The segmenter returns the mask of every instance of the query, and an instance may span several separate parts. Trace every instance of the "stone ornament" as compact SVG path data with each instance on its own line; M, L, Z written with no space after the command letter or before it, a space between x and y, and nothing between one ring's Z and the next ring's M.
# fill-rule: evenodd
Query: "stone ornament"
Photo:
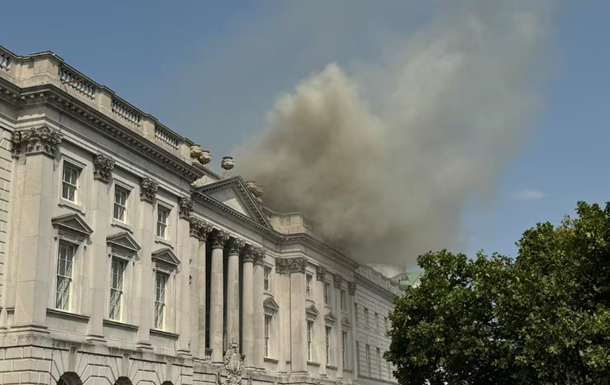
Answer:
M275 267L276 273L281 274L287 274L289 271L289 263L290 261L286 258L276 258L275 261L276 266Z
M223 230L218 230L214 236L212 248L219 248L224 249L231 237L230 234Z
M240 353L238 344L235 342L230 343L224 356L224 368L227 374L226 380L218 385L241 385L242 381L242 376L243 372L244 362L245 355Z
M194 204L190 197L181 197L179 201L179 218L184 219L189 219L191 215L191 213L194 209Z
M207 150L202 149L201 146L197 145L193 145L190 149L190 157L205 166L206 165L212 160L211 155L209 151Z
M245 241L239 238L232 238L229 242L229 254L239 254L244 247L245 247L246 243Z
M229 156L224 156L221 162L221 169L222 167L224 171L225 170L222 175L222 179L226 179L232 177L233 175L231 171L234 168L235 164L233 157Z
M114 159L102 154L97 154L95 157L93 162L94 166L94 179L99 180L106 183L109 183L111 175L111 172L115 165Z
M255 265L263 265L265 253L263 248L254 246L250 246L250 252L254 260Z
M264 203L263 202L261 198L264 192L263 188L255 183L254 181L247 181L246 183L248 190L254 197L256 201L260 204Z
M213 229L212 225L200 219L191 216L189 219L190 229L190 236L196 238L204 242L207 241L208 236Z
M252 246L248 244L244 247L243 258L243 262L254 262L254 257L252 253Z
M290 263L290 273L305 273L308 264L308 260L306 258L302 257L299 257L295 258L289 259Z
M325 268L321 266L316 266L316 279L321 282L325 281L326 272L326 268Z
M18 131L13 136L13 155L18 157L21 152L21 148L25 143L25 151L26 155L40 153L54 157L57 146L61 141L63 136L58 130L46 126L42 126L26 131Z
M151 203L155 203L154 202L158 188L158 182L155 181L147 177L141 179L140 186L140 197L142 201L146 201Z
M342 288L343 278L341 275L337 274L335 274L334 277L334 287L338 289Z
M350 295L354 296L356 292L357 284L354 282L348 282L348 290Z

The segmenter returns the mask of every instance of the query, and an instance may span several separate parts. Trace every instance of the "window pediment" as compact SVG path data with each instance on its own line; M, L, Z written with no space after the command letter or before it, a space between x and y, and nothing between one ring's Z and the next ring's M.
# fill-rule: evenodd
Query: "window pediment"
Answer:
M80 215L75 213L73 214L67 214L52 218L52 223L55 228L57 228L59 237L79 243L82 243L86 237L93 233L92 229Z
M272 315L278 312L279 310L279 306L275 300L271 297L268 297L268 298L264 300L263 305L265 313L265 314Z
M319 312L314 304L311 304L305 309L307 318L312 319L318 318Z
M107 237L107 243L113 251L117 251L121 254L133 255L137 253L141 248L132 236L127 232L121 232Z
M350 328L351 327L351 323L350 323L348 318L346 317L348 316L344 316L341 323L342 325L342 326Z
M329 310L325 315L324 320L325 318L326 323L330 324L334 324L337 320L337 319L332 310Z
M158 269L159 268L169 270L173 270L177 268L180 263L180 261L170 248L162 248L152 253L152 259Z

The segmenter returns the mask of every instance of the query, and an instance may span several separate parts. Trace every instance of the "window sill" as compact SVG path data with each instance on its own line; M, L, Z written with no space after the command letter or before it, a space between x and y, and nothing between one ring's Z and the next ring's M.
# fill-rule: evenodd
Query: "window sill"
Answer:
M179 338L179 335L174 333L157 329L150 329L150 334L173 339L176 340Z
M277 359L272 358L268 357L264 357L264 361L267 362L268 362L276 364L279 362Z
M353 373L353 370L348 368L344 368L343 370L344 372Z
M104 326L108 326L120 328L135 331L136 331L140 328L138 326L129 324L114 320L107 319L103 319L103 324Z
M310 365L318 367L322 366L321 365L320 363L312 361L307 361L307 364Z
M111 226L113 227L117 227L127 231L132 234L133 234L133 230L131 226L125 223L114 218L112 220Z
M166 239L162 238L158 236L157 236L155 240L155 243L163 244L163 245L167 246L172 249L174 248L170 241Z
M47 315L53 315L65 318L71 319L82 322L88 322L90 318L89 316L79 314L57 309L48 308L47 311Z
M328 364L327 363L326 368L329 369L337 370L337 367L333 365Z
M67 209L73 210L83 215L85 215L85 211L83 207L84 206L79 205L79 204L69 201L63 198L60 198L60 202L58 204L59 207L69 208Z

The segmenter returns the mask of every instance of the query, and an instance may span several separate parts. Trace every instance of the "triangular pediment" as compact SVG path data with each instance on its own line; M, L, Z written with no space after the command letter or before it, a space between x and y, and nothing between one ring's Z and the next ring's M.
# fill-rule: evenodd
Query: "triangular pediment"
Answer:
M326 322L332 323L336 322L337 318L336 317L332 311L333 310L329 310L324 317Z
M216 202L220 203L232 211L248 218L271 229L269 221L262 211L262 207L255 199L249 191L247 185L239 175L234 177L222 180L202 186L196 189L196 192L202 194Z
M348 316L344 316L342 320L342 325L346 327L351 327L351 323L350 323L348 318L346 317Z
M109 245L116 246L126 249L135 253L139 251L141 248L132 236L127 232L120 232L122 233L115 234L107 237L107 242Z
M315 318L316 317L319 315L319 312L314 304L310 304L306 309L306 314Z
M172 266L178 266L180 263L180 261L170 248L163 248L152 253L152 258L153 260L163 262Z
M274 313L278 311L279 310L279 306L275 300L271 297L268 297L268 298L264 300L263 305L265 309L266 312L270 312Z
M56 227L60 227L65 230L75 232L83 236L87 236L93 233L93 231L81 216L75 213L73 214L68 214L52 218L52 224Z

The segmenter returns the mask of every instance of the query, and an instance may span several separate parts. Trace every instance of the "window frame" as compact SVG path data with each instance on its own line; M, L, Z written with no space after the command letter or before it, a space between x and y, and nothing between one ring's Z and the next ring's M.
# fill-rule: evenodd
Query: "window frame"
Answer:
M155 270L155 288L154 305L153 324L153 328L159 330L167 330L167 295L170 277L170 274L159 270ZM163 290L163 302L159 301L159 277L163 277L164 281ZM161 320L159 323L159 304L161 304Z
M273 316L269 314L265 314L264 317L265 317L264 324L264 357L267 358L271 358L271 347L272 349L271 340L271 335L273 319Z
M309 362L313 362L314 358L313 346L314 334L314 321L312 320L306 320L306 330L307 352L307 359Z
M72 204L79 205L79 180L84 168L76 163L64 159L61 170L61 189L60 196L62 200L69 202ZM65 178L67 169L71 170L75 172L75 179L73 183ZM72 199L65 196L66 186L73 189L72 192Z
M129 268L129 261L123 258L116 256L111 256L110 279L110 295L108 303L109 308L107 314L109 320L121 322L125 319L125 294L127 273ZM115 262L122 267L120 282L120 289L114 287L115 278L115 274L114 270ZM113 292L119 292L118 303L114 305L118 307L118 315L115 313L113 317Z
M269 292L271 291L271 279L272 267L264 264L263 269L263 287L264 291Z
M60 240L58 243L56 262L54 293L53 298L53 308L61 311L70 312L74 312L74 299L73 290L75 283L74 272L76 268L76 262L78 250L78 245L65 240ZM68 247L66 248L72 251L70 266L70 276L62 275L61 276L60 271L62 252L62 246ZM60 276L62 283L66 278L68 282L66 306L64 307L58 306L59 296Z
M349 332L345 330L342 330L342 359L343 367L344 369L348 369L350 368L349 361Z
M155 235L156 233L156 238L165 241L169 241L170 239L169 235L170 221L171 216L172 212L172 207L159 202L157 204L157 209L156 230ZM166 212L167 214L165 218L165 223L159 221L161 212ZM163 227L163 233L161 236L159 233L160 225L164 226Z
M324 283L324 305L329 307L332 306L332 296L331 294L332 290L331 286L332 286L330 282L325 280Z
M347 310L347 297L345 289L340 289L340 307L341 311L346 312Z
M332 335L332 326L328 325L325 325L325 349L326 361L326 365L333 365L331 364L331 360L332 354L331 356Z
M306 298L312 298L313 290L312 284L313 282L313 275L309 273L306 273L306 279L305 283L306 287Z
M114 188L113 213L113 219L123 224L127 224L129 222L128 218L129 212L128 206L129 198L131 194L131 190L124 187L120 184L115 183ZM117 193L125 193L125 199L122 205L117 202ZM122 218L117 218L116 214L117 212L117 206L122 208Z

